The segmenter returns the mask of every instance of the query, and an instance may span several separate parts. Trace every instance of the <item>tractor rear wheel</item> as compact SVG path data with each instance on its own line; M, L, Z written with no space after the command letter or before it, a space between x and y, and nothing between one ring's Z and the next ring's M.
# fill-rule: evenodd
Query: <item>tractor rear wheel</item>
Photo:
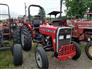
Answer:
M85 48L85 51L87 56L91 61L92 59L92 42L89 42Z
M81 52L79 44L73 41L72 42L74 45L76 49L76 55L71 59L76 60L81 56Z
M15 44L12 49L13 58L13 62L15 66L17 66L22 65L23 61L23 57L21 45L19 44Z
M45 51L42 47L37 47L35 54L35 58L37 65L39 69L48 69L49 65L48 59Z
M21 38L21 43L23 50L28 51L31 49L32 45L32 39L31 34L29 30L26 26L23 26L21 29L21 34L20 32L21 36L20 34Z

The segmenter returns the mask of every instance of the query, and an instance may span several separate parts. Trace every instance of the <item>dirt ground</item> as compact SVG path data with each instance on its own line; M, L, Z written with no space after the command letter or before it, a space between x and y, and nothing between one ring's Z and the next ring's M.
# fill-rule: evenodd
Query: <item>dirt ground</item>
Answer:
M89 60L86 55L85 52L84 53L83 51L81 56L77 61L71 60L64 62L59 62L53 57L51 57L51 53L48 54L49 62L49 69L92 69L92 60ZM24 52L24 61L23 65L15 68L16 69L37 69L36 62L35 63L34 53L32 52L31 54L31 50L30 52Z

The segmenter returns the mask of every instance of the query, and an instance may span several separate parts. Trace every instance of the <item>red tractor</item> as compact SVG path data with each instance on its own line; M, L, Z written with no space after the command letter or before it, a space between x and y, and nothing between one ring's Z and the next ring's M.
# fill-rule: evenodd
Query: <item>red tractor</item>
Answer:
M88 57L88 58L92 60L92 52L91 54L92 48L92 21L87 19L85 21L84 19L80 20L76 19L73 19L67 23L68 26L72 26L73 28L72 34L73 40L77 42L77 43L82 42L86 42L86 44L85 51ZM90 15L91 17L92 14L90 13L88 13L88 17Z
M57 26L68 26L73 27L72 32L72 40L78 43L83 42L81 43L85 42L83 43L87 42L86 43L85 51L88 57L88 58L92 60L92 54L91 52L92 48L91 50L92 45L92 41L91 38L92 40L91 34L92 36L92 20L91 22L92 17L92 13L87 13L86 16L87 14L87 19L80 19L82 20L77 19L67 20L69 19L65 20L59 19L57 18L56 20L56 15L60 13L59 11L54 11L50 13L49 12L50 18L52 14L53 15L55 16L55 20L52 21L52 25ZM88 20L88 18L89 18L89 19Z
M36 15L34 19L31 20L30 17L30 7L39 7L41 11L42 10L43 11L44 10L41 6L37 5L30 5L28 8L28 12L29 22L23 23L24 24L20 27L20 31L18 28L17 33L18 33L20 34L16 35L17 37L16 42L20 42L22 46L22 47L25 51L29 51L32 47L32 39L33 41L33 42L37 43L36 48L35 54L35 58L37 65L39 69L48 69L49 65L49 64L46 52L49 51L55 52L54 53L54 57L59 61L65 61L71 59L76 60L80 57L81 53L79 46L76 42L72 41L70 40L72 40L71 37L71 32L72 28L70 27L58 27L47 24L42 17L41 19L39 15Z
M10 15L9 6L6 4L4 4L0 3L0 10L1 12L2 11L1 13L0 11L0 47L0 51L5 51L10 50L13 56L13 61L14 65L16 65L17 66L22 64L23 60L22 52L22 48L21 48L20 44L11 43L13 42L13 41L12 37L13 39L12 35L13 37L13 32L10 30L12 30L11 25L13 23L11 18L10 20ZM5 7L9 9L8 10L4 10L3 12L2 9ZM5 43L7 43L7 47L6 44ZM3 13L6 12L8 13Z

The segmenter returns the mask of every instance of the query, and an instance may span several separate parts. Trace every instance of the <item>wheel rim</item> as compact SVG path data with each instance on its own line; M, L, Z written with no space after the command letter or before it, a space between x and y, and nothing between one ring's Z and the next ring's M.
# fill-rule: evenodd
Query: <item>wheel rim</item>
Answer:
M88 51L90 55L91 57L92 55L92 46L90 46Z
M41 56L37 51L36 56L36 60L39 67L42 68L42 60Z
M24 45L25 39L25 35L23 34L21 34L21 41L23 47Z

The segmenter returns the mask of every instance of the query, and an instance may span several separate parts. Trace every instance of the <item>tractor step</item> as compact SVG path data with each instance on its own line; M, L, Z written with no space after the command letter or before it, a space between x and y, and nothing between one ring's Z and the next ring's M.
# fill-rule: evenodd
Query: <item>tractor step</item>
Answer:
M53 51L53 50L52 46L44 46L45 51Z
M41 43L43 42L35 39L32 41L35 43Z

